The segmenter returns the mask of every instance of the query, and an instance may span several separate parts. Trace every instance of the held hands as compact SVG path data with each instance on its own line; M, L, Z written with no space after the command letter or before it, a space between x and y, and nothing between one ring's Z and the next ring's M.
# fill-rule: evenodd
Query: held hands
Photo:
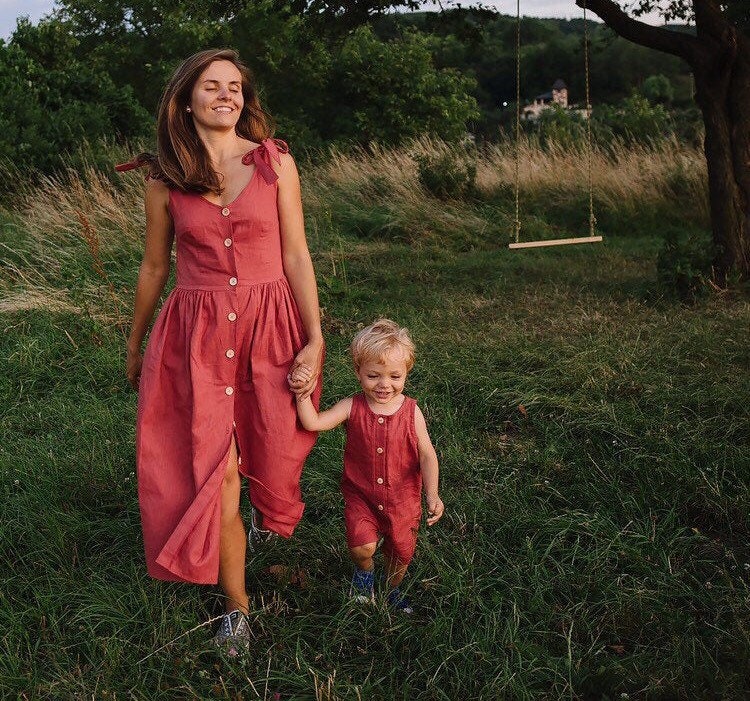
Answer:
M428 516L426 522L428 526L434 525L443 515L444 511L444 505L439 496L436 494L426 496Z
M291 390L296 393L309 382L313 374L311 368L306 365L299 365L291 371L287 376L288 382Z
M321 369L323 348L322 343L315 343L311 342L306 345L297 355L290 371L287 377L291 391L295 393L298 401L305 399L310 396L315 388Z

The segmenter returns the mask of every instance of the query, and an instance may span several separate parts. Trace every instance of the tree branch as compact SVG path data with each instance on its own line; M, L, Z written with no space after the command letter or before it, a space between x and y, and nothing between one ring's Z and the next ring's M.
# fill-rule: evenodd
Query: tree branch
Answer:
M592 11L597 15L614 31L623 38L635 43L682 58L692 65L699 48L697 39L690 35L677 32L660 27L652 26L632 18L623 11L614 0L575 0L576 5Z

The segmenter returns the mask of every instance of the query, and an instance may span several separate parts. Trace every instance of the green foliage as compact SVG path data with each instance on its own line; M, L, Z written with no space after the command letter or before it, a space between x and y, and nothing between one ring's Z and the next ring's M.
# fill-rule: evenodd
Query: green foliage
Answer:
M693 302L698 298L707 294L709 290L708 282L712 276L712 262L714 258L714 249L709 236L692 233L685 234L676 229L669 229L666 235L663 247L658 256L657 264L658 280L668 293L687 303Z
M134 138L148 133L151 119L137 101L130 86L116 86L108 74L97 70L75 56L77 42L69 36L64 26L56 22L43 22L35 27L23 20L9 45L0 45L0 91L12 109L4 110L0 116L0 158L15 162L18 166L48 171L61 165L63 156L79 148L83 140L97 140L104 137Z
M475 194L476 190L476 154L465 153L456 149L455 151L439 152L435 155L429 154L420 154L416 156L419 183L431 194L442 200L467 198Z
M610 135L621 139L627 142L638 141L660 140L673 133L673 124L671 116L662 105L652 105L644 96L634 93L616 106L602 105L595 108L595 119L600 132L600 137L611 138Z
M674 89L669 78L661 74L649 76L643 83L639 92L652 104L670 104L674 98Z
M465 134L468 121L479 116L476 101L470 94L475 83L452 69L435 69L426 39L416 32L407 32L402 36L389 42L380 41L370 27L359 28L347 37L331 69L330 85L336 86L335 103L331 105L330 131L325 136L365 143L372 141L396 143L408 138L424 134L435 134L447 140L457 140Z
M542 143L555 143L565 147L585 143L587 137L586 118L577 112L563 109L560 105L555 103L549 106L549 108L542 111L536 124Z

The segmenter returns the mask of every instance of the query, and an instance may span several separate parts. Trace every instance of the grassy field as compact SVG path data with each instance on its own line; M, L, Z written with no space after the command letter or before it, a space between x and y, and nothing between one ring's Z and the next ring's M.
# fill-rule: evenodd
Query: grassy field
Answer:
M24 189L16 209L2 213L0 449L2 588L0 595L0 691L4 698L45 699L520 699L744 699L750 697L750 563L748 497L750 482L750 303L742 293L713 293L690 307L678 303L657 285L655 259L669 231L705 232L707 214L701 155L673 144L595 153L594 170L601 245L515 252L504 247L513 228L513 158L502 146L479 155L476 191L469 199L441 202L420 187L414 156L447 154L445 144L423 141L401 151L332 156L302 168L309 236L319 279L328 349L324 403L357 388L344 351L357 325L386 314L411 328L419 358L407 387L423 408L439 455L446 517L423 535L406 585L418 608L413 617L392 616L383 606L356 608L345 597L350 570L343 538L342 502L337 489L343 441L340 430L322 435L303 474L307 513L295 537L260 554L248 566L254 640L251 656L242 663L225 661L209 648L206 622L221 608L215 590L150 580L145 573L134 474L135 397L124 379L124 339L142 236L139 175L112 183L96 170ZM524 236L578 235L588 216L582 154L528 147L521 162ZM305 587L273 580L266 566L280 562L306 571Z

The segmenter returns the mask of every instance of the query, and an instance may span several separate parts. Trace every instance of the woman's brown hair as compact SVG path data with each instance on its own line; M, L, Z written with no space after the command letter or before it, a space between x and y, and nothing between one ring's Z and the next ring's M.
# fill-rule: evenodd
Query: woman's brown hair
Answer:
M244 105L236 126L237 135L257 143L272 136L272 118L260 106L251 72L247 66L241 61L237 52L231 49L208 49L192 55L178 67L164 90L159 105L157 121L157 157L147 154L141 154L136 161L150 165L150 177L161 179L169 186L188 191L222 193L221 180L211 165L208 153L195 128L191 114L187 111L193 88L202 72L214 61L228 61L234 64L241 74Z

